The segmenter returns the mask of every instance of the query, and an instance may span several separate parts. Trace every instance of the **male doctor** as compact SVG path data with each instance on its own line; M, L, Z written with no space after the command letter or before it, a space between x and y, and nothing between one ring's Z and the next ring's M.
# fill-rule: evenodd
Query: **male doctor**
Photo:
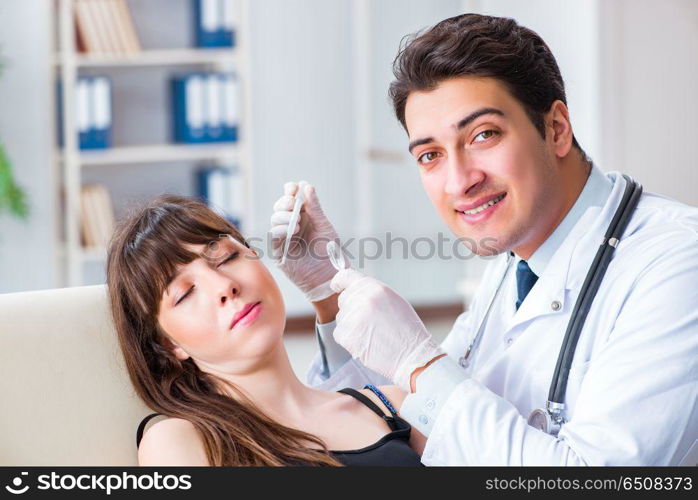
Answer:
M443 21L412 40L398 53L390 92L395 111L409 138L409 150L417 162L423 186L438 212L456 236L475 242L470 250L481 255L493 255L472 303L439 347L409 304L387 286L350 268L337 274L323 252L325 242L338 236L321 208L312 186L306 189L307 200L292 244L307 251L280 266L317 307L320 351L309 371L309 383L329 388L393 381L408 392L400 410L403 417L427 437L422 462L429 465L675 465L694 456L698 434L698 209L644 191L598 290L576 346L567 384L562 426L556 436L527 424L532 410L544 408L565 331L582 284L627 183L619 172L604 174L587 157L572 133L562 77L551 51L537 34L509 19L467 14ZM283 242L297 186L291 182L273 208L272 231L277 250Z

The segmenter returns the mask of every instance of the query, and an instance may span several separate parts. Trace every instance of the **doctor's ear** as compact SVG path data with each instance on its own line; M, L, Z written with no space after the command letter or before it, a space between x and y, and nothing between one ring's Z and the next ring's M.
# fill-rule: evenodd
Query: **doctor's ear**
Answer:
M558 158L563 158L568 154L573 144L573 133L569 117L568 107L561 100L556 100L551 106L544 119L546 130L546 142L551 145L555 154Z

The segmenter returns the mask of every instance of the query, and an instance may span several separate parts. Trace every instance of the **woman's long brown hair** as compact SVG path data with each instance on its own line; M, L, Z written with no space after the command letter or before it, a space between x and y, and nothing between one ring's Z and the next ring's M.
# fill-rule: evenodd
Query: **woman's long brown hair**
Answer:
M316 436L281 425L269 418L232 384L200 370L191 358L182 361L176 358L164 333L158 323L157 313L163 292L177 268L200 256L183 248L184 244L201 245L215 241L222 235L230 235L247 246L244 239L234 226L196 199L174 195L163 195L132 213L120 222L110 242L107 261L107 283L113 320L128 373L137 393L150 408L167 416L185 419L192 423L201 435L210 466L340 465L328 452L323 442Z

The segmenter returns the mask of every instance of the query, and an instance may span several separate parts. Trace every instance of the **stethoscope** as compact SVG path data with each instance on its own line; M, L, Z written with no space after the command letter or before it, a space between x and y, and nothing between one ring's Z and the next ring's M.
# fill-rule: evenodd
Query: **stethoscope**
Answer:
M627 182L622 199L611 221L584 281L566 330L551 383L545 408L539 408L532 411L528 419L528 424L549 434L557 435L565 419L563 415L565 408L564 400L569 372L578 340L586 318L613 254L640 198L643 187L627 175L622 174ZM472 360L471 355L479 343L483 329L499 291L507 276L514 256L510 251L507 256L506 268L481 321L476 334L459 361L460 367L467 368Z

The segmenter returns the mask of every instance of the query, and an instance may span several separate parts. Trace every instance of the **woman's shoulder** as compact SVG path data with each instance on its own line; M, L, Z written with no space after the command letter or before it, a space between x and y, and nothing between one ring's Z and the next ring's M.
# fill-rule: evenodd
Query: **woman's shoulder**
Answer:
M200 465L205 466L209 465L206 455L203 440L193 423L185 419L168 417L158 421L151 425L144 434L138 449L138 461L140 466L147 466Z
M399 412L405 397L408 394L398 386L394 385L382 385L376 387L385 397L392 406ZM379 396L374 393L371 389L366 388L359 391L361 392L370 398L382 408L385 407Z

